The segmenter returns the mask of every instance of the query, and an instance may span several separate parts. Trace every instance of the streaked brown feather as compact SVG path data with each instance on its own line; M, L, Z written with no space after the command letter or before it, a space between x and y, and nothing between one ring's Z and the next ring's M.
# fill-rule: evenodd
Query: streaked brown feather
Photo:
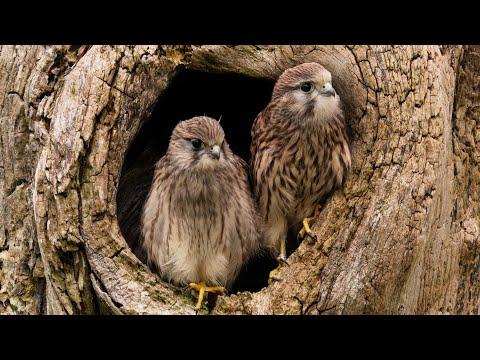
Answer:
M341 106L323 111L316 102L304 100L294 93L300 84L305 81L326 82L332 77L320 64L308 63L286 70L276 82L271 101L255 120L252 130L251 158L250 160L252 183L261 218L265 221L266 242L274 249L282 237L286 237L287 229L313 213L317 203L343 183L350 168L350 152L343 113ZM324 113L333 115L320 117Z

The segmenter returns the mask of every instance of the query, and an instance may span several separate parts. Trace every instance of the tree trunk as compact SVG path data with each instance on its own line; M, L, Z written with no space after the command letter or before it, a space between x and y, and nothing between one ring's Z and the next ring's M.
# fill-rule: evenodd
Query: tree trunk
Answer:
M239 74L271 82L285 69L305 61L317 61L333 73L333 82L344 103L352 145L352 171L344 188L331 196L315 220L316 241L304 240L289 257L289 266L281 269L282 280L257 291L246 291L219 297L211 313L220 314L337 314L360 313L404 314L480 314L480 148L475 146L480 139L480 46L75 46L1 46L0 57L0 313L13 314L194 314L194 299L188 291L164 283L137 258L128 246L117 206L123 200L121 180L124 161L162 96L185 70L220 75ZM251 126L252 118L240 126Z

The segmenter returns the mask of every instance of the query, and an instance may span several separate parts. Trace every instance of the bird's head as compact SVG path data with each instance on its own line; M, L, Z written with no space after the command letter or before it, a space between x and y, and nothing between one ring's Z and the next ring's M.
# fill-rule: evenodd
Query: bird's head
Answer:
M340 99L332 85L332 78L331 73L318 63L303 63L287 70L278 78L273 91L272 100L284 101L290 111L294 112L298 119L310 119L325 120L334 117L340 109Z
M215 168L224 165L231 153L225 138L224 131L217 120L204 116L199 116L178 123L172 133L167 153L173 157L177 164L183 168L191 168L193 167L203 169Z

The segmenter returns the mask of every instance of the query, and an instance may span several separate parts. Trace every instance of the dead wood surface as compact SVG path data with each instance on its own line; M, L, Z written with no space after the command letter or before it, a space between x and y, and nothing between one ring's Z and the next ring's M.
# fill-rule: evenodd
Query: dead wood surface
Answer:
M290 266L281 270L283 280L254 293L247 292L218 298L213 314L342 314L365 313L398 314L480 314L479 170L480 112L480 47L470 46L213 46L1 46L0 52L0 314L88 314L97 313L130 314L194 314L194 300L188 292L165 284L133 255L122 236L116 218L116 193L125 152L176 73L186 68L219 73L239 73L273 80L285 69L301 62L317 61L332 72L336 88L344 102L352 140L353 169L343 190L335 193L319 215L313 228L319 241L304 241L289 259Z

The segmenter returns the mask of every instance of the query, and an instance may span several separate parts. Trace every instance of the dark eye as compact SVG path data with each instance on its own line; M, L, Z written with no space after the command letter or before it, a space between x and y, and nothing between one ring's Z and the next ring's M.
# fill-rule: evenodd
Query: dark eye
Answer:
M192 145L195 150L198 150L202 148L202 142L198 139L192 139L191 141Z
M308 93L313 89L313 87L312 83L308 82L303 82L305 83L302 83L300 87L303 92Z

